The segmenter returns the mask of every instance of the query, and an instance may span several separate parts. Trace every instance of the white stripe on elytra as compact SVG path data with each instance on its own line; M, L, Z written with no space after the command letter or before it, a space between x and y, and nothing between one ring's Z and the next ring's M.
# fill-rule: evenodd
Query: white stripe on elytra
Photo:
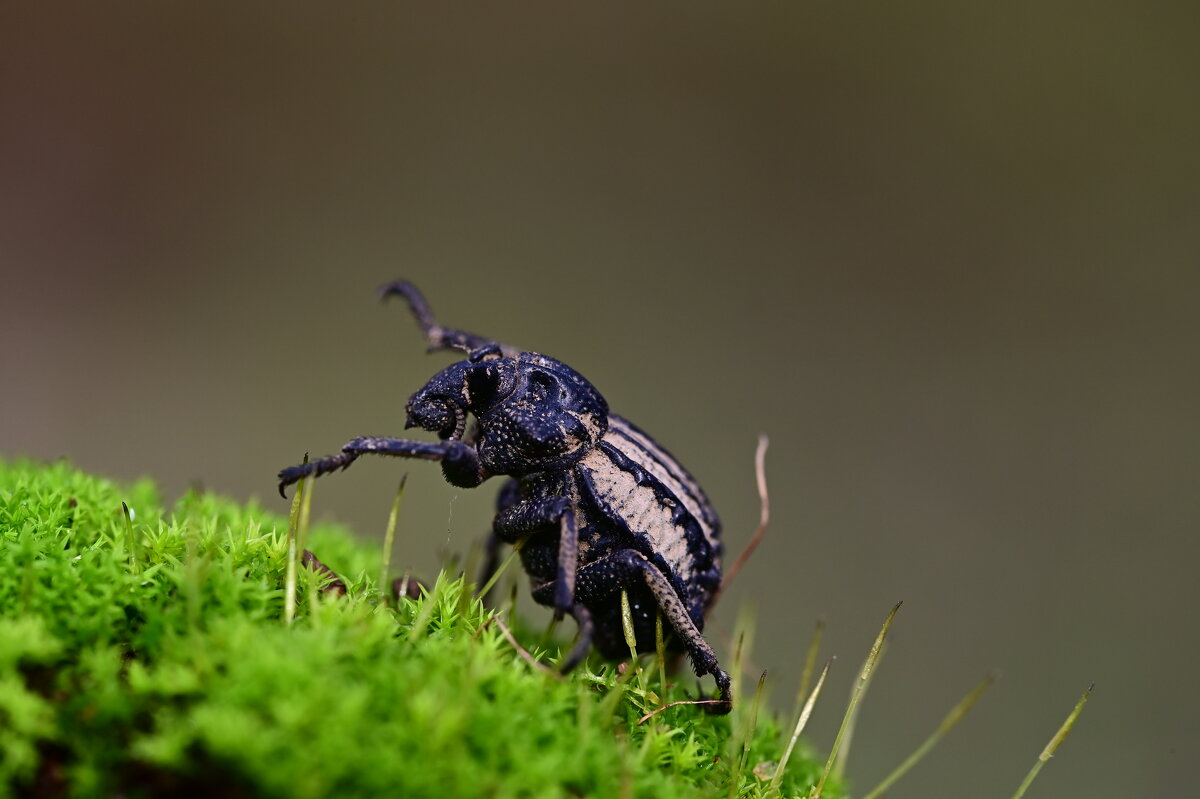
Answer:
M687 511L703 526L706 537L711 537L714 533L711 515L702 503L706 502L702 490L680 465L644 435L620 419L610 419L609 433L604 439L660 481L684 506ZM631 447L636 448L637 452L630 452Z
M599 500L608 506L608 511L619 516L635 535L645 536L654 552L659 553L684 581L688 580L694 570L693 558L689 555L687 537L682 535L672 520L672 509L659 501L652 488L638 485L633 475L617 466L603 450L594 449L580 461L580 466L591 474L593 486Z

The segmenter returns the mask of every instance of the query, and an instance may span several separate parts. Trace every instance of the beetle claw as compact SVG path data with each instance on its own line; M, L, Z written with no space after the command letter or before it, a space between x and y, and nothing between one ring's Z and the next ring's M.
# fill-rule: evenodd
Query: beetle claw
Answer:
M715 667L712 673L717 683L720 698L702 706L706 712L713 715L726 715L732 710L732 700L731 679L725 672Z
M300 465L286 468L280 471L278 475L279 481L279 492L281 496L286 499L286 488L302 479L312 472L312 468L310 464L306 463Z

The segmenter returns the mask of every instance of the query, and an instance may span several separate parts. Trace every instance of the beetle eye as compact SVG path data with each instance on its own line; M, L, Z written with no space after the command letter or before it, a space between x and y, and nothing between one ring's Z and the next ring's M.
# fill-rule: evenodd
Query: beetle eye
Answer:
M501 371L491 363L487 363L471 368L467 374L467 389L470 407L478 412L488 409L494 405L500 390L502 379Z
M561 392L561 387L556 379L551 375L542 371L533 371L529 377L529 394L532 400L539 403L549 401L556 391Z

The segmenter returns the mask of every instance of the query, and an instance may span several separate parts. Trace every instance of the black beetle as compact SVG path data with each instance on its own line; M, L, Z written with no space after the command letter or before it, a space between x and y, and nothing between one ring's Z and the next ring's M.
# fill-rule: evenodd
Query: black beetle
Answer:
M439 433L440 443L373 437L355 438L339 454L281 470L279 491L307 476L319 476L349 465L363 453L439 460L446 480L455 486L474 487L495 474L511 477L501 489L489 544L486 575L494 571L499 544L524 541L520 554L535 600L577 620L579 639L561 668L569 672L594 645L611 660L629 655L622 624L621 589L628 593L638 651L654 651L656 614L660 612L669 628L671 648L687 652L698 675L714 675L721 698L704 706L712 712L727 713L732 704L730 679L701 633L706 612L716 596L721 575L720 523L701 487L674 458L636 426L609 411L605 399L583 376L562 362L537 353L521 352L481 336L438 325L419 290L402 280L381 286L380 297L404 296L427 339L430 351L456 348L469 356L439 372L407 402L407 425ZM469 413L477 420L468 433L466 422Z

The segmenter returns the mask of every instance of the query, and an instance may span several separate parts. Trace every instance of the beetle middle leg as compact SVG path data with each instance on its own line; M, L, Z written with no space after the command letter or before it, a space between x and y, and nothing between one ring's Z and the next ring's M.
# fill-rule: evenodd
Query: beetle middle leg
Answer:
M556 620L574 610L576 577L578 562L578 531L574 509L568 499L561 495L541 498L516 501L499 512L495 518L493 529L496 536L508 543L513 543L524 535L558 525L559 529L559 545L557 557L557 571L554 583L553 603Z
M592 646L595 628L590 611L582 604L576 603L569 612L576 621L579 631L576 643L572 650L561 664L560 671L565 674L573 670L586 657Z

